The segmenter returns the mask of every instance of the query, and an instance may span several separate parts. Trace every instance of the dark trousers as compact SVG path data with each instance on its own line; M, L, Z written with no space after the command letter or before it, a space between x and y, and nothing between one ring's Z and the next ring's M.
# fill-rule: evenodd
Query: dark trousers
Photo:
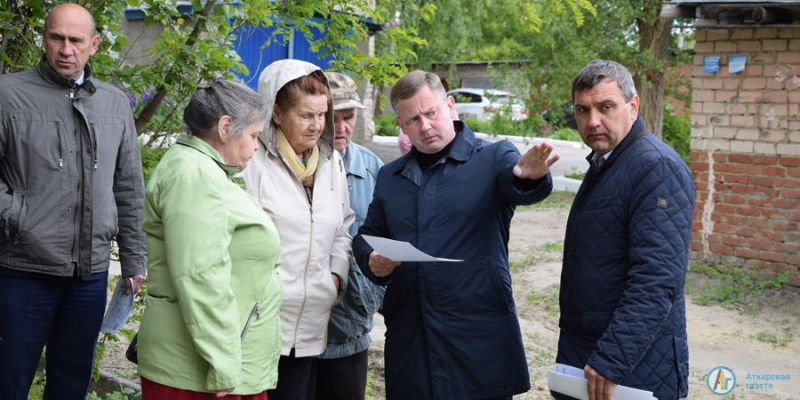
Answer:
M307 400L363 400L365 396L365 390L367 381L368 359L368 350L346 357L335 359L315 359L314 364L314 372L312 376L314 380L308 393Z
M105 308L107 289L107 273L84 280L79 277L53 277L36 274L19 274L0 270L0 400L26 400L43 348L46 343L46 384L43 398L47 400L72 400L85 398L91 378L95 347Z
M280 355L278 370L278 379L277 388L267 391L268 400L306 400L307 395L312 378L313 369L313 365L316 359L312 357L306 357L298 358L294 356L294 350L293 348L289 356Z

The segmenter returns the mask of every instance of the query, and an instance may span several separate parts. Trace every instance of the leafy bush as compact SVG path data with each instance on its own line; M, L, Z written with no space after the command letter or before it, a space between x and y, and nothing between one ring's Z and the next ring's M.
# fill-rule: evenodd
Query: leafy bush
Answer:
M579 132L571 128L565 127L559 129L551 134L550 137L551 139L571 141L578 142L582 142L581 136L580 136Z
M662 133L663 141L674 149L683 159L687 164L689 163L691 123L688 119L672 114L665 109L664 113Z
M140 148L142 163L142 168L145 185L149 180L150 176L163 155L166 153L167 149L161 149L142 146Z
M375 118L374 121L376 130L375 133L378 136L398 136L399 130L395 122L395 117L391 115L384 114Z

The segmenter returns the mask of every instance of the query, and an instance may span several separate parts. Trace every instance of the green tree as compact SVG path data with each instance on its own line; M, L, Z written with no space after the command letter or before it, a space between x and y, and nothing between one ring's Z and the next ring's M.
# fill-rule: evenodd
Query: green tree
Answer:
M280 40L288 41L288 33L293 27L311 40L313 27L325 33L323 40L310 41L321 57L333 56L332 69L351 71L357 78L369 80L377 85L390 83L405 71L405 65L395 63L397 55L379 57L360 53L357 44L369 36L362 19L367 18L379 23L386 19L370 7L370 0L309 0L301 2L261 0L244 0L235 5L224 2L192 0L193 12L189 15L180 14L177 0L130 0L126 1L84 0L75 2L92 12L102 39L100 49L91 61L97 76L126 89L137 102L134 113L138 133L151 132L156 134L181 131L180 112L198 85L214 76L233 78L235 72L248 73L233 49L234 34L245 24L252 27L275 27L274 34L265 45ZM32 68L41 56L41 33L46 12L63 0L6 0L4 10L0 10L0 74ZM126 58L129 43L121 28L127 6L139 7L145 12L147 25L157 24L163 27L160 36L148 50L152 62L146 67L128 64ZM411 44L418 40L414 34L401 29L387 39L403 58L411 54ZM313 17L323 17L325 22L314 22Z
M481 0L473 2L446 0L386 0L378 3L387 13L398 12L404 28L417 30L426 42L415 46L414 51L420 58L406 60L412 67L427 68L434 62L527 60L527 65L516 71L499 66L494 75L503 80L500 86L510 88L522 97L530 99L529 110L562 112L561 104L571 99L571 81L580 69L594 58L613 59L626 65L633 71L641 99L641 113L646 125L657 134L661 133L662 105L665 91L671 91L666 77L676 63L685 60L670 38L673 22L659 17L662 0L551 1L547 0ZM508 81L515 71L517 76L511 85Z

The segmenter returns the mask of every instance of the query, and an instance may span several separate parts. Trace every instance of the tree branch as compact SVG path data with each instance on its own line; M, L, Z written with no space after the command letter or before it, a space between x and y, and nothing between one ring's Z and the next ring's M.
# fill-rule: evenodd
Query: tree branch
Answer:
M163 84L159 85L154 96L143 109L135 121L135 125L137 134L141 134L143 129L152 118L167 95L167 87L170 86L180 72L173 66L165 78ZM205 23L206 19L210 16L216 3L214 0L207 0L205 7L197 17L193 29L185 43L184 49L189 49L193 48Z

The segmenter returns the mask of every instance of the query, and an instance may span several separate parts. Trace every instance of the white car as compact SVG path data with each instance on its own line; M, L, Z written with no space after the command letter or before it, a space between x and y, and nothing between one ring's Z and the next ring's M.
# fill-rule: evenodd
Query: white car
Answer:
M454 97L456 102L455 107L460 119L474 118L480 121L485 121L490 119L499 112L503 110L507 110L509 105L511 109L511 118L515 121L527 118L527 111L523 102L508 92L499 90L467 88L459 88L447 92L448 95Z

